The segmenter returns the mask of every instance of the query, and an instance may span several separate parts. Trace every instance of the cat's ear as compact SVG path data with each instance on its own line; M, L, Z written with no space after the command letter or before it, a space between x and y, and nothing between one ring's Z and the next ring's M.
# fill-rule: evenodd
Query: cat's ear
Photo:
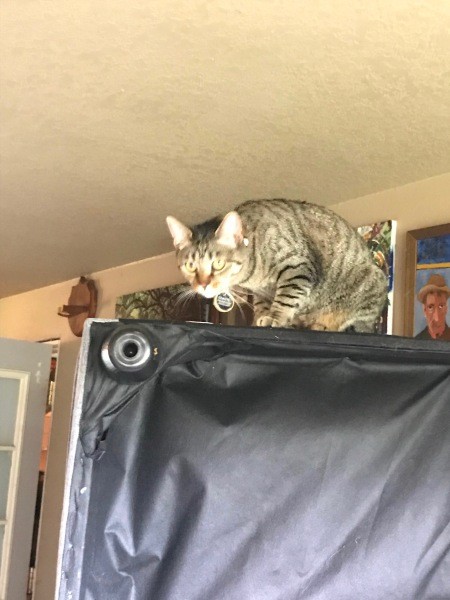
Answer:
M225 215L225 216L215 233L216 238L218 243L222 244L231 248L236 248L243 240L243 228L241 219L238 213L233 211Z
M192 231L175 218L171 216L167 216L166 221L170 232L173 238L174 247L179 250L186 246L190 243L192 236Z

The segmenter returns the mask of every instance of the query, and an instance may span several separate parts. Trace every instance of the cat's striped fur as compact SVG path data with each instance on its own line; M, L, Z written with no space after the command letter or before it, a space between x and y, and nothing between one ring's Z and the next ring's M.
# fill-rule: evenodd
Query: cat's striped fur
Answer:
M254 294L255 324L262 326L289 326L340 331L351 329L361 332L373 332L375 324L385 305L387 296L387 281L381 270L373 264L369 251L360 235L344 220L329 209L305 202L277 199L245 202L223 218L216 218L189 229L171 216L167 221L174 240L180 269L196 291L207 297L212 297L222 291L232 291L236 286Z

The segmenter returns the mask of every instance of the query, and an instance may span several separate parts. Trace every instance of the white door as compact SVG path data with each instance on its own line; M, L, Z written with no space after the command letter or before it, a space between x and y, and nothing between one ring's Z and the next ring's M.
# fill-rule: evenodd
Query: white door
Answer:
M39 466L40 448L49 378L51 347L47 345L0 338L0 600L25 600L28 574Z

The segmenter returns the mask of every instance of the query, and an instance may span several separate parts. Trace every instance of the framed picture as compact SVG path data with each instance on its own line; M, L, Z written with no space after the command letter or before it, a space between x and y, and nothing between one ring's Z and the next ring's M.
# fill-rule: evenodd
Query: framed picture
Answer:
M450 223L441 225L407 232L406 249L406 282L405 305L405 318L404 335L424 339L438 339L450 341L450 331L448 309L448 305L450 293Z

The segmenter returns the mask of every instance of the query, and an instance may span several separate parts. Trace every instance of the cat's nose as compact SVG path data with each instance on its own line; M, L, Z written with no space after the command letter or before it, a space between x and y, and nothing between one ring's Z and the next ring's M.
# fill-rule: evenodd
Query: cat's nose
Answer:
M203 278L198 278L199 285L205 289L209 285L211 281L211 277L201 277Z

